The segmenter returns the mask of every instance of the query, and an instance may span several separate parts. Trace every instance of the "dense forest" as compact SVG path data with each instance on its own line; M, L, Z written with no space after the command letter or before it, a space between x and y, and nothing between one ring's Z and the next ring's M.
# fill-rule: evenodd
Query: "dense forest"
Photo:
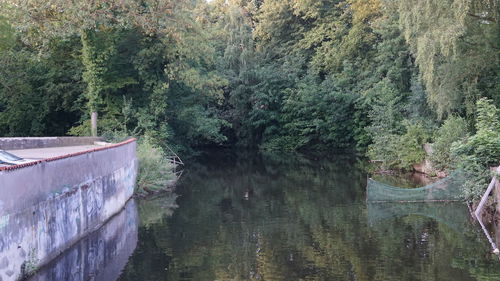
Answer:
M475 188L484 187L491 166L500 164L500 3L495 0L251 0L108 0L78 1L54 0L3 0L0 5L0 136L89 135L93 133L105 136L143 136L160 146L168 144L183 154L205 146L232 146L276 150L323 150L344 149L357 152L381 163L383 168L408 169L425 158L424 143L434 143L431 159L437 169L463 167L472 174L468 196L473 198ZM91 116L97 119L97 132L91 128Z

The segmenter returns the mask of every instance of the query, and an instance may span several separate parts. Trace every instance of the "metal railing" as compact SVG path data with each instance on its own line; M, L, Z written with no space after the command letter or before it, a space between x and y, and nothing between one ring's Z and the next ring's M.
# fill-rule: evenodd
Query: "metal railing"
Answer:
M169 155L167 155L167 159L173 164L177 166L178 165L183 165L184 167L184 163L180 157L167 145L166 146L167 150L168 148Z
M166 148L168 149L169 154L167 155L167 159L173 166L173 172L176 178L177 179L178 179L182 176L183 172L183 169L178 166L184 166L184 163L180 157L167 145L166 144Z
M496 255L500 254L500 250L496 244L493 240L489 232L485 226L481 218L484 207L487 201L489 196L493 190L497 181L496 174L500 173L500 166L498 167L497 167L495 171L496 173L493 177L486 191L483 195L479 204L474 212L475 217L478 221L480 224L482 229L493 249L493 253L498 254Z

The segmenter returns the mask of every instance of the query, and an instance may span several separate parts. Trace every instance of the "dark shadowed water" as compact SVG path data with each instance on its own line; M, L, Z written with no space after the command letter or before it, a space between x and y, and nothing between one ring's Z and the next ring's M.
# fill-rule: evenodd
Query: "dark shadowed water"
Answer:
M137 247L117 279L123 281L164 280L343 280L440 280L500 280L500 261L490 253L490 246L476 225L472 224L464 204L365 204L366 175L357 160L351 157L338 155L322 155L315 157L301 157L296 155L278 154L233 153L229 151L207 153L198 160L189 163L176 192L178 197L171 195L138 202L137 206L139 221ZM115 280L117 275L109 275L107 280Z

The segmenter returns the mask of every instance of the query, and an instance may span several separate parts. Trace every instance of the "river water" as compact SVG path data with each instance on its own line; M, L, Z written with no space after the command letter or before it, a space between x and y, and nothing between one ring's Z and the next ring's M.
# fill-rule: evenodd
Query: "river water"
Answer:
M448 203L418 204L367 204L365 196L366 174L362 168L363 162L346 155L319 155L306 157L293 154L264 154L224 151L207 153L187 166L175 194L166 195L129 204L114 226L87 244L74 246L70 259L65 254L33 278L37 280L112 280L132 281L153 280L337 280L455 280L500 280L500 261L491 252L490 246L478 227L472 223L465 205Z

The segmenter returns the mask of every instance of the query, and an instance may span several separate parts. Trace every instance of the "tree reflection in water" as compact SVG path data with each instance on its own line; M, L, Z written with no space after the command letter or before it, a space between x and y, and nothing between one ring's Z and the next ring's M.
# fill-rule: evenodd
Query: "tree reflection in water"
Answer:
M141 219L148 222L139 228L139 246L119 280L394 280L498 280L500 265L489 253L489 246L476 228L471 227L466 209L459 205L436 206L432 208L393 206L367 206L365 202L366 175L353 157L338 155L299 156L292 154L278 154L234 153L230 151L209 153L188 167L178 188L178 207L172 215L153 212Z

